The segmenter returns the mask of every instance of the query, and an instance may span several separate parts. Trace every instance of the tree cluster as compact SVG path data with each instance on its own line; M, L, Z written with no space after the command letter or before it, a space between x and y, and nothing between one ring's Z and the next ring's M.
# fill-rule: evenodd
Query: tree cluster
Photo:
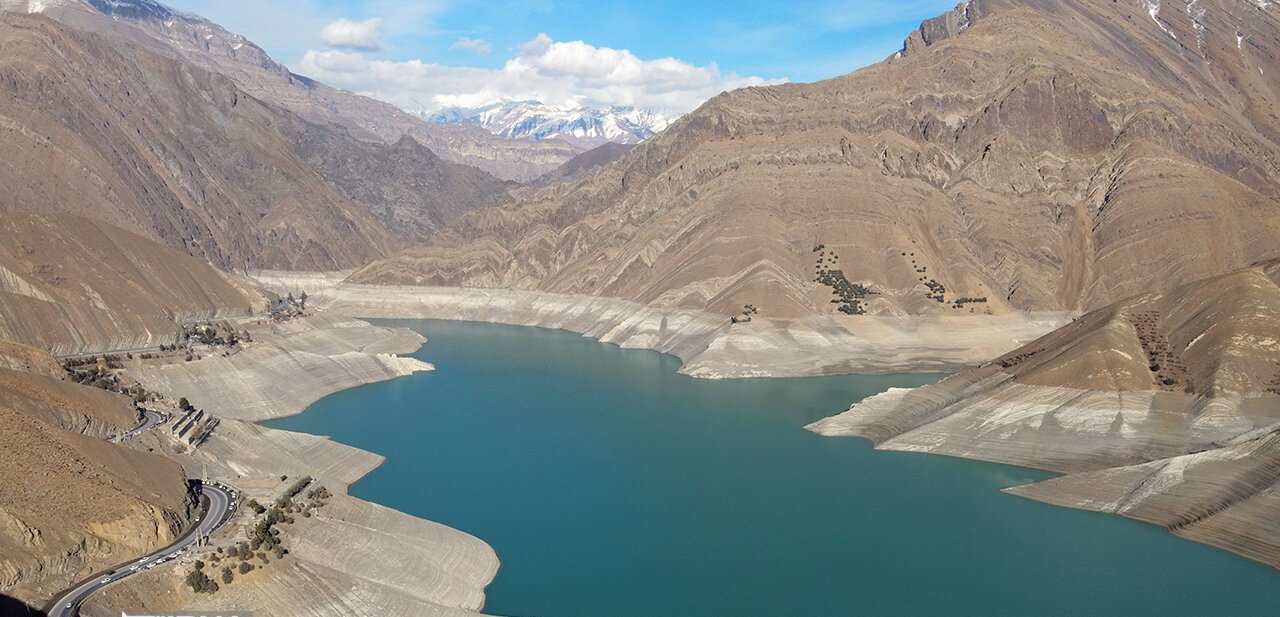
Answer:
M185 579L186 583L197 593L213 593L219 591L219 585L208 576L203 570L205 563L202 561L197 561L193 569L189 571Z

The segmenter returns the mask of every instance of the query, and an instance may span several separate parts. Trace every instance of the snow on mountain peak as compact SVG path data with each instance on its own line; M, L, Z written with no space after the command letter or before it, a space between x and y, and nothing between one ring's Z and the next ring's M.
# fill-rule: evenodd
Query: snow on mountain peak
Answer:
M665 128L672 120L655 112L627 107L614 106L601 110L575 105L545 105L536 101L518 101L501 100L474 107L449 107L433 113L413 112L431 122L441 124L472 124L483 127L496 135L511 138L544 139L559 138L592 147L608 142L631 144L640 142Z

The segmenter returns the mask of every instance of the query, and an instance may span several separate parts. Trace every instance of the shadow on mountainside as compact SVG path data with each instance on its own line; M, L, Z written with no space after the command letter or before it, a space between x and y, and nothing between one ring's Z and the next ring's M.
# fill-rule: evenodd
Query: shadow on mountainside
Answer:
M43 610L31 606L21 601L6 595L0 593L0 617L24 617L28 616L33 617L44 617L47 615Z

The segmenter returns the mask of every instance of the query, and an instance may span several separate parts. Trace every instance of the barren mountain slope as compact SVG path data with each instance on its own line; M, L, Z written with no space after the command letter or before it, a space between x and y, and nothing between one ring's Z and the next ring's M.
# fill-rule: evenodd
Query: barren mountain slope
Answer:
M0 104L0 147L14 154L0 162L0 180L8 189L0 199L0 210L70 211L127 227L223 267L273 267L307 269L338 269L359 266L400 243L421 239L467 210L507 200L508 184L474 168L444 162L416 142L388 145L356 139L340 126L312 124L248 96L229 80L179 61L130 47L128 43L70 29L39 17L0 12L0 81L9 95Z
M176 342L177 321L248 314L266 309L269 295L238 281L200 261L135 234L99 222L75 216L12 213L0 215L0 235L7 240L0 244L0 337L61 354L149 346Z
M620 297L652 304L704 307L730 315L750 303L769 317L859 310L880 314L998 312L1014 309L1079 309L1101 306L1121 297L1233 270L1280 254L1277 140L1278 8L1243 0L1202 0L1191 16L1169 3L1152 18L1149 3L977 0L927 24L907 42L905 53L850 75L819 83L747 89L720 95L611 165L572 184L549 187L507 207L476 212L425 245L370 265L352 276L354 282L518 287ZM876 291L856 304L833 297L833 285L852 293L856 282ZM955 303L966 298L986 298L986 303Z
M520 185L501 181L488 173L471 166L446 162L416 140L407 136L390 145L359 140L334 125L309 125L299 140L298 149L307 162L348 196L368 210L377 221L402 240L422 240L473 209L502 203L510 199L510 191Z
M291 132L301 130L302 122L246 96L231 81L198 68L132 48L121 42L72 30L41 17L0 13L0 82L6 95L0 103L0 149L11 154L0 161L0 182L8 188L0 199L0 210L60 211L90 216L144 233L223 267L259 264L301 268L333 268L359 264L389 247L389 234L366 212L328 183L295 152Z
M1122 514L1163 525L1182 535L1213 544L1280 567L1280 531L1274 524L1280 485L1280 465L1276 465L1280 427L1280 264L1273 263L1179 286L1165 293L1140 295L1084 315L1071 324L990 363L916 390L893 390L856 404L846 413L816 423L809 428L823 434L864 436L883 448L936 453L1037 467L1074 474L1011 491L1058 504Z
M358 137L392 144L408 134L450 162L472 165L506 180L528 181L559 166L586 148L558 140L505 139L477 126L445 126L428 123L388 104L328 86L292 73L250 41L200 17L174 11L152 0L0 0L0 9L23 12L38 12L78 29L105 34L226 76L251 96L289 110L312 123L343 125Z

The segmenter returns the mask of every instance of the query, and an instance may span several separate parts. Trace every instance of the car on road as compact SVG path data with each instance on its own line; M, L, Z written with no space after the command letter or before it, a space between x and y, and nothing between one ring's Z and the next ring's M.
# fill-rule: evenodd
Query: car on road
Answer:
M112 581L112 577L110 575L103 577L100 581L101 584L106 584Z

